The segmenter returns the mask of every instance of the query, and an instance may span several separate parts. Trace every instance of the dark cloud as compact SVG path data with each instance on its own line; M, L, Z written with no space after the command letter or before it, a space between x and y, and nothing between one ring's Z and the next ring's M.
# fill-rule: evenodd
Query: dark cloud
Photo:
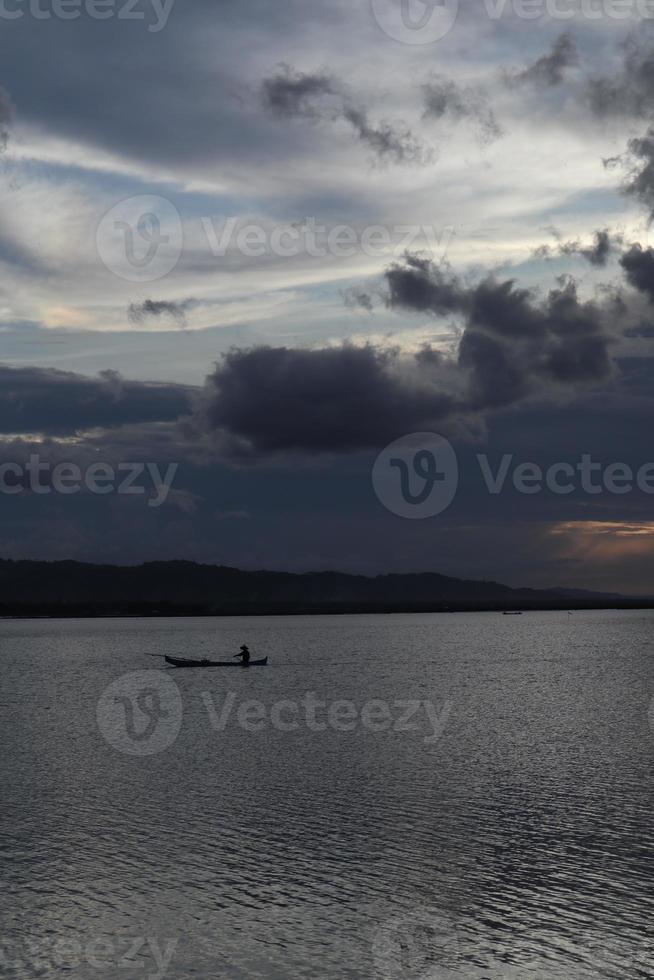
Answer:
M206 430L232 442L232 451L267 453L283 451L334 452L380 446L399 435L514 404L533 395L557 397L578 387L607 380L611 373L609 348L612 338L603 327L604 311L594 303L579 301L574 281L563 281L543 298L509 280L488 279L468 285L450 270L414 254L386 270L387 304L391 309L462 317L464 328L455 358L428 349L409 355L372 346L305 350L265 347L231 350L208 378L201 404L189 431ZM368 310L373 302L367 293L359 292L355 302Z
M652 99L654 95L654 51L649 41L646 47L638 40L632 38L625 47L622 65L618 73L610 77L602 76L591 78L587 84L587 95L591 111L599 117L623 117L650 118Z
M82 466L101 461L158 460L162 473L170 460L181 461L169 499L159 508L147 507L147 497L82 493L72 496L4 495L0 516L0 547L4 557L54 559L65 557L122 564L176 557L239 567L305 570L332 568L377 574L392 571L434 570L467 578L474 558L474 577L502 579L518 585L574 585L637 592L653 591L651 552L644 538L642 556L617 570L608 554L599 561L594 547L581 563L577 546L560 551L561 536L550 533L560 521L650 521L651 494L583 494L579 489L568 495L546 493L527 495L514 491L510 478L489 507L489 494L480 474L477 453L487 453L495 471L506 451L514 454L514 465L531 460L544 468L563 460L575 465L583 451L605 465L621 459L636 469L651 458L651 440L643 418L651 408L653 364L642 384L650 396L646 402L618 390L584 393L573 402L559 405L534 403L495 413L481 438L452 439L459 459L460 486L446 520L404 521L375 504L369 476L373 454L368 452L330 459L327 467L298 459L257 460L256 470L244 465L227 465L214 459L198 466L178 452L178 446L167 447L168 456L152 455L147 445L122 446L116 456L103 445L80 455L77 443L47 448L41 444L0 446L0 460L25 461L34 450L44 459L75 461Z
M523 70L505 75L507 80L511 84L522 84L527 83L539 86L551 87L561 84L564 80L567 69L576 66L580 60L574 38L567 32L560 35L554 42L549 52Z
M607 228L595 232L592 246L583 246L579 241L561 242L554 248L548 245L544 245L535 250L535 258L550 258L555 254L568 256L578 255L596 267L605 267L609 260L623 240L623 236L619 234L612 234Z
M593 304L579 301L574 283L570 281L558 289L551 290L543 301L539 301L528 291L515 288L514 283L486 280L475 289L468 327L463 334L459 350L459 363L471 373L471 404L480 410L510 404L531 393L547 393L552 386L573 386L606 380L611 372L609 353L610 336L602 330L600 310Z
M313 73L302 73L287 64L282 64L276 74L263 80L261 87L261 98L264 108L276 116L286 118L302 118L317 122L345 122L353 129L358 139L370 149L377 160L384 162L425 164L432 158L432 154L404 123L391 123L385 120L375 123L370 122L368 110L352 98L337 80L324 71Z
M265 79L262 83L261 90L262 103L266 109L278 116L288 118L301 117L318 119L321 113L318 105L325 96L338 96L338 86L327 72L301 73L288 64L282 64L275 75Z
M650 301L654 303L654 250L650 248L644 248L639 244L635 244L621 256L620 263L625 272L626 277L631 286L648 297Z
M181 385L127 381L115 372L107 371L96 377L86 377L69 372L32 367L22 368L0 366L0 433L36 433L54 436L66 436L96 428L112 428L134 423L171 422L191 410L192 390Z
M128 308L128 320L135 325L140 325L150 318L170 317L182 328L186 326L186 311L193 302L191 299L179 302L171 301L159 301L148 299L140 303L131 303Z
M632 37L625 46L620 70L612 76L601 76L592 78L585 83L585 97L592 113L601 119L612 118L619 120L627 118L651 120L651 109L654 98L654 46L650 40L644 41ZM651 125L643 135L630 140L625 154L606 158L602 161L606 169L614 169L621 166L626 168L626 177L622 188L624 192L633 197L648 209L650 215L654 215L654 129Z
M472 408L478 410L501 407L513 403L526 396L529 391L529 379L515 353L508 344L482 331L473 329L465 332L461 340L458 357L461 368L468 373L470 380L470 399Z
M394 263L385 271L385 277L388 288L387 304L392 308L403 308L419 312L429 312L439 315L462 311L466 304L466 291L460 281L447 266L436 265L429 260L409 252L402 263Z
M562 253L568 255L573 254L577 254L584 258L592 265L596 267L605 267L616 245L620 244L622 240L620 235L612 236L606 228L595 232L593 245L589 247L583 247L577 242L567 243L562 246Z
M370 124L367 111L360 107L346 103L343 108L343 118L352 126L361 142L368 146L379 160L384 161L389 160L397 164L406 163L425 164L431 160L432 154L403 122L392 124L384 120L376 124Z
M448 118L456 122L468 119L479 125L484 140L497 139L501 134L501 129L484 95L472 86L462 86L443 76L435 75L422 86L424 105L424 118L439 119Z
M512 280L487 279L472 285L465 284L447 268L437 266L425 259L409 255L403 264L395 263L385 273L388 286L388 304L391 308L433 313L437 315L457 313L463 317L465 327L459 347L458 364L469 376L468 408L477 411L511 403L537 390L546 390L548 386L562 386L601 381L611 374L609 347L612 338L604 329L602 309L593 303L580 301L573 281L568 279L542 299L529 290L518 288Z
M371 347L346 346L315 350L263 347L228 352L207 381L203 410L199 422L210 430L228 434L260 452L296 451L319 452L341 452L379 446L407 432L430 427L452 414L457 408L456 398L439 387L437 373L424 370L424 362L414 357L404 358L397 352Z
M624 191L635 198L649 210L650 214L654 216L654 128L650 128L644 136L630 140L628 146L629 175L624 185Z

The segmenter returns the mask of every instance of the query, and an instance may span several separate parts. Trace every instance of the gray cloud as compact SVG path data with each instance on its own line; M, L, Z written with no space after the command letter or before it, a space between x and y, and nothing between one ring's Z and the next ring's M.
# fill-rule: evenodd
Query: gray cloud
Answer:
M425 369L424 361L414 357L403 358L398 351L367 347L345 347L314 350L263 347L229 352L208 378L201 417L197 421L211 431L226 433L260 452L296 451L321 452L341 452L382 445L389 440L420 427L426 428L453 414L457 407L456 397L439 386L437 373Z
M620 264L624 270L628 281L633 287L647 296L650 301L654 303L654 250L650 248L644 248L639 244L634 244L628 251L623 254L620 260Z
M289 119L302 118L317 122L346 122L354 131L358 139L372 151L376 159L382 162L425 164L432 160L433 154L411 131L407 125L401 122L392 123L386 120L375 123L370 122L368 110L352 98L338 81L326 72L303 73L286 64L282 64L276 74L264 79L261 85L261 98L264 108L276 116Z
M180 302L170 301L160 301L147 299L140 303L130 303L128 310L128 318L131 324L139 325L152 318L169 317L176 321L180 328L186 327L186 312L194 300L185 300Z
M587 83L586 94L591 111L599 117L650 119L652 103L654 99L654 47L650 41L644 43L637 39L631 38L625 48L621 70L614 76L593 78ZM622 190L637 200L654 215L654 128L650 125L644 134L629 141L625 155L606 158L603 162L607 170L620 166L626 167L626 177Z
M544 245L535 250L535 258L550 258L555 254L567 256L578 255L596 267L605 267L611 257L616 251L618 246L622 244L623 235L611 233L607 228L595 232L592 245L584 247L578 240L567 242L561 242L555 247Z
M448 267L441 267L419 257L408 255L403 263L395 263L385 273L388 286L388 304L391 308L433 313L439 315L459 313L466 323L459 347L458 366L469 374L468 407L475 411L511 403L549 385L569 385L599 381L608 377L611 371L609 348L612 339L604 328L602 309L595 304L579 300L574 282L568 279L541 300L532 291L518 288L512 280L499 281L491 277L472 285L464 284Z
M427 348L412 356L371 346L305 350L265 347L231 350L208 378L194 426L230 439L240 452L275 452L292 450L309 452L346 451L381 445L403 433L511 405L533 395L557 397L567 390L606 380L612 374L608 348L613 339L604 328L604 311L594 303L580 301L573 280L563 281L543 298L509 280L486 279L473 285L466 283L450 270L413 254L386 270L387 304L391 309L462 317L465 325L456 357L450 358ZM356 295L357 305L369 309L372 299L363 290Z
M361 142L368 146L380 161L390 160L398 164L405 163L426 164L433 158L433 154L414 136L409 127L402 123L392 124L384 120L375 125L370 123L367 111L360 107L346 103L343 108L343 118L352 126Z
M625 47L622 65L619 72L613 76L598 76L590 79L587 84L587 95L591 111L599 117L612 117L630 116L638 118L649 118L654 90L654 51L649 43L645 47L640 40L632 38Z
M420 312L429 312L439 315L462 311L466 303L465 289L459 280L446 265L439 266L420 256L408 253L402 263L394 263L384 272L388 290L387 305L392 308L402 308Z
M181 385L127 381L115 372L107 371L91 378L69 372L33 367L17 368L0 365L0 433L36 433L54 436L67 436L95 428L112 428L135 423L171 422L191 410L192 390Z
M618 72L609 76L596 76L584 81L582 95L592 114L599 119L650 119L652 103L654 99L654 47L650 39L644 41L632 36L623 47L622 62ZM643 136L630 139L625 154L603 159L604 167L611 170L623 165L627 171L622 190L637 200L654 215L654 129L650 126Z
M628 145L629 167L629 174L623 188L626 193L634 197L649 210L651 215L654 215L654 128L650 128L644 136L630 140Z
M576 66L579 62L579 57L575 41L571 34L565 32L555 40L549 52L521 71L507 73L505 77L508 83L514 85L527 83L539 86L552 87L560 84L564 81L567 69Z
M339 96L338 85L327 72L302 73L287 64L283 63L276 74L263 80L261 87L261 96L264 107L277 116L288 118L300 117L316 119L321 118L321 110L318 104L327 96Z
M445 118L458 122L469 118L479 126L483 139L490 140L498 138L503 133L484 95L472 86L462 86L443 76L435 75L421 87L424 103L424 118L439 120Z
M366 310L368 312L372 312L374 308L372 298L366 290L360 287L354 286L342 291L342 295L346 306L350 308L358 308Z

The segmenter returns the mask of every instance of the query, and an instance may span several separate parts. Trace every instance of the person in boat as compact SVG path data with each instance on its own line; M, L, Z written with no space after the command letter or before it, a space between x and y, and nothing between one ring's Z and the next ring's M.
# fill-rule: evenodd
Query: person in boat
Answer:
M250 652L246 644L240 647L240 651L236 656L237 658L241 658L243 665L249 664L250 660Z

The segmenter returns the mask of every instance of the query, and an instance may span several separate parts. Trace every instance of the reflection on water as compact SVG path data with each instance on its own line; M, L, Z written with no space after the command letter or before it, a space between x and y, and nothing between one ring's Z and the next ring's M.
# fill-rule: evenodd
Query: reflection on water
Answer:
M518 618L487 614L198 620L4 621L0 626L3 685L3 854L6 864L0 976L53 976L55 967L78 977L381 978L388 980L458 977L631 978L654 976L654 834L652 816L654 737L647 722L652 686L650 646L654 616L648 612L531 613ZM270 708L281 700L298 704L309 695L326 704L412 701L450 707L440 738L429 740L426 713L416 730L351 725L299 726L286 732L270 722ZM160 702L142 702L152 712L170 709L165 690L179 692L178 728L147 754L129 752L106 736L116 698L101 702L107 691L134 670L147 670L164 679ZM254 655L270 655L268 669L159 671L160 662L143 654L229 655L245 640ZM252 731L238 722L238 707L250 699L264 704L267 723ZM234 706L226 725L216 725L206 704L220 710L229 695Z

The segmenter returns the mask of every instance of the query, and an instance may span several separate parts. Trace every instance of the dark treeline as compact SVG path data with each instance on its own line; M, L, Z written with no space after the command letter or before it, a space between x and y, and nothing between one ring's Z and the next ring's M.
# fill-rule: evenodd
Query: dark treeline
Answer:
M495 582L456 579L434 573L396 574L371 577L334 572L303 573L254 571L182 561L152 562L137 566L94 565L71 561L53 562L0 560L0 616L51 616L55 617L251 615L345 613L436 612L486 610L633 608L654 606L654 597L633 597L566 589L537 590L512 588Z

